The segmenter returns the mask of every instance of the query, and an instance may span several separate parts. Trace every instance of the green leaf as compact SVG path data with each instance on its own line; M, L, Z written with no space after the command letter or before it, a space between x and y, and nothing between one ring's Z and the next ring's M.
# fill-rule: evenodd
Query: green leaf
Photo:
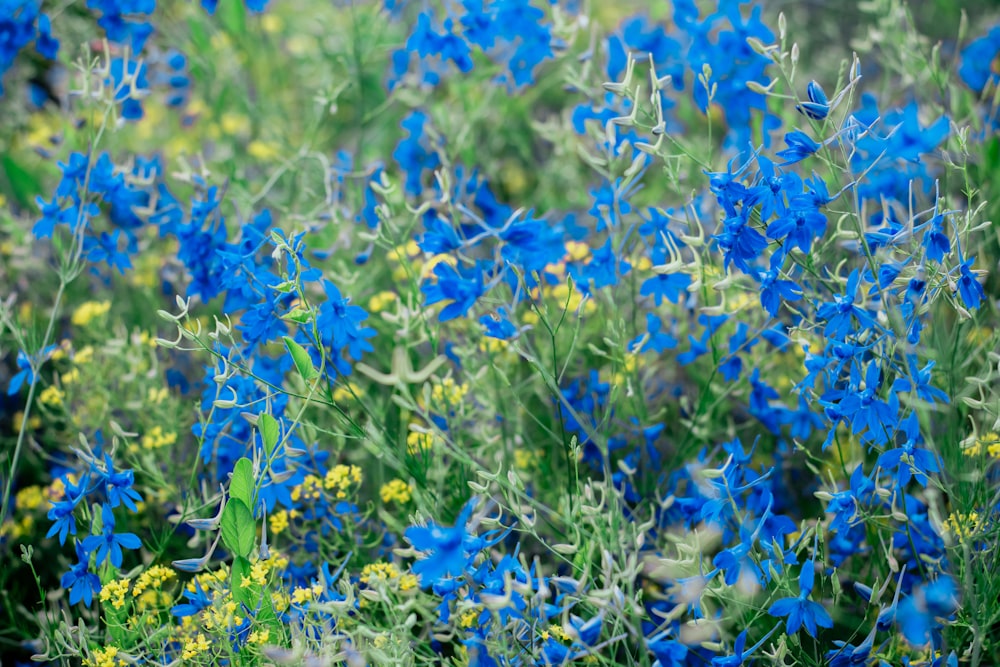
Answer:
M280 430L278 422L269 414L263 413L258 416L257 425L261 435L266 455L269 459L272 453L278 442L280 434Z
M255 606L256 600L259 596L259 587L250 580L251 564L248 559L238 555L234 560L231 569L231 591L234 598L251 608ZM248 582L246 586L243 585L245 580Z
M229 551L238 556L248 558L252 551L255 543L256 535L255 523L251 512L247 506L242 500L230 498L223 513L221 524L223 543Z
M243 0L220 0L217 6L216 12L227 31L231 34L238 36L246 33L246 12Z
M254 479L252 462L244 456L236 462L232 476L229 492L231 498L242 501L246 507L253 507L253 495L255 484Z
M314 318L315 312L311 309L296 308L282 315L282 319L294 322L300 324L306 324L312 321Z
M304 348L291 338L286 335L283 339L298 372L303 379L307 382L317 377L318 373L315 368L309 355Z
M4 173L9 184L13 195L20 205L25 206L33 204L34 197L41 193L41 187L37 178L18 164L10 155L4 155L0 160Z

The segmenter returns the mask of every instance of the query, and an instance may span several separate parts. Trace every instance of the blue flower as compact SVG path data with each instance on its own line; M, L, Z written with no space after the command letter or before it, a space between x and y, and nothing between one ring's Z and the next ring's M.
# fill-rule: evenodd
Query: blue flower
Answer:
M89 571L89 554L78 541L76 548L78 563L72 566L69 572L62 575L60 582L61 587L69 590L69 603L72 605L82 601L89 607L93 599L93 595L101 590L100 578Z
M441 262L434 267L433 273L434 279L427 279L420 288L426 296L426 305L431 305L443 301L449 302L440 313L439 318L442 322L465 316L477 299L485 293L482 271L478 265L467 269L459 270L447 263Z
M777 152L776 155L786 161L782 165L788 165L796 163L813 154L821 147L821 144L815 141L803 132L796 130L785 134L785 141L789 148Z
M962 263L960 269L960 277L958 281L958 292L963 302L967 308L973 309L977 309L981 303L986 297L985 292L982 286L979 282L975 274L970 270L975 258L969 258Z
M943 576L932 583L916 588L911 595L900 602L896 617L900 629L907 641L914 645L925 645L930 641L932 631L940 625L937 619L950 617L958 607L957 589L951 577Z
M134 473L131 469L120 472L115 472L110 455L105 454L106 471L103 476L106 487L107 496L111 508L115 508L122 504L132 511L137 512L136 502L142 502L142 497L133 489L134 481Z
M110 556L111 564L115 567L121 568L123 557L122 547L134 550L141 548L141 540L132 533L113 533L116 525L110 505L103 503L101 516L102 522L102 532L97 535L91 535L83 540L83 548L89 553L96 552L96 565L100 565Z
M833 626L832 618L820 604L808 599L813 589L815 570L814 562L811 558L802 565L799 579L800 593L797 597L788 597L777 600L768 610L768 614L775 617L786 617L786 629L788 634L795 634L803 625L810 636L815 637L819 627L829 628Z
M427 552L412 566L412 571L419 576L421 584L426 587L431 586L447 576L458 576L464 573L472 558L467 552L466 543L471 538L467 530L467 524L476 500L473 500L466 504L453 527L444 527L432 522L425 526L413 526L406 529L404 536L417 551Z
M815 81L811 81L807 87L807 94L809 101L796 106L796 109L808 117L817 120L822 120L826 118L831 108L826 95L821 86Z

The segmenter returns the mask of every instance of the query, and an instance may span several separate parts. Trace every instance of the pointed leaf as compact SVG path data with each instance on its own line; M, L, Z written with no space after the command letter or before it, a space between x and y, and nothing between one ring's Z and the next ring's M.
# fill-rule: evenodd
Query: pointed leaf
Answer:
M226 548L235 555L248 558L253 549L256 537L255 523L252 515L246 504L241 500L231 498L227 504L221 521L222 537Z
M250 460L245 457L238 460L234 468L232 475L229 492L232 499L240 500L248 508L253 507L253 493L255 485L253 471L253 466Z
M280 434L280 428L277 420L268 414L262 414L258 416L257 426L260 432L266 456L270 458L274 449L278 442Z
M299 374L307 382L319 376L308 353L304 348L290 337L286 336L283 339Z

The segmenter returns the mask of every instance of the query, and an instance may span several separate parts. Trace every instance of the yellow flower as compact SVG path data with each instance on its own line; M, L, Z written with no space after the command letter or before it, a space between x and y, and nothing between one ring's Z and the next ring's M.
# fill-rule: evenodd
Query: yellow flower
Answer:
M571 641L571 638L562 626L551 624L548 629L549 633L554 636L558 639L565 642Z
M406 504L412 499L412 491L410 485L401 479L396 478L383 485L380 490L380 497L384 503L395 502L399 504Z
M537 466L538 462L541 458L542 454L542 450L534 450L534 451L519 447L514 450L514 460L515 468L522 470L527 470L532 469Z
M255 140L250 142L247 148L247 153L251 156L259 160L270 160L280 156L280 148L272 142L267 142Z
M122 658L118 658L119 648L112 646L92 651L91 657L83 661L84 667L115 667L127 664Z
M210 650L210 645L206 637L203 633L199 633L195 638L186 642L183 648L182 659L189 660L200 654Z
M281 31L284 25L282 19L271 11L261 17L261 25L264 30L269 33L276 33Z
M56 386L49 386L44 389L39 396L39 399L42 403L51 407L58 407L63 404L64 392Z
M88 345L75 352L72 359L73 363L77 365L81 365L86 364L93 360L94 354L94 348Z
M409 573L401 575L399 582L399 587L400 591L412 591L416 589L418 585L418 580L417 576Z
M428 432L411 431L407 434L407 453L414 456L430 450L432 448L434 440L433 434Z
M355 382L349 382L346 386L342 385L338 386L334 389L333 396L333 401L340 403L351 401L357 396L361 394L361 389Z
M1000 459L1000 435L994 432L989 432L980 436L971 446L965 447L962 451L967 456L974 457L979 456L985 452L991 457Z
M589 257L591 253L591 249L589 245L583 242L577 241L570 241L565 244L566 254L569 260L576 261L581 261Z
M485 336L480 341L478 347L481 352L488 353L492 355L496 355L505 352L509 349L509 342L506 340Z
M292 500L296 502L303 500L318 500L322 495L321 491L323 482L315 475L310 474L305 477L302 483L292 488L291 493Z
M108 313L110 309L111 305L110 301L96 302L98 301L88 301L80 305L74 312L71 317L71 323L75 326L86 326L96 319Z
M252 632L248 639L249 643L257 645L264 645L269 639L270 630L266 628L265 629Z
M174 444L177 440L177 434L173 432L164 433L161 426L154 426L148 433L143 436L141 441L143 449L151 451Z
M274 534L280 534L289 527L289 513L285 510L279 510L268 517L270 530Z
M477 623L477 620L481 613L478 608L472 608L462 613L459 619L459 626L464 629L469 629L475 627Z
M368 305L369 312L380 312L384 310L394 303L398 299L398 295L394 292L390 291L384 291L377 293L370 298Z
M174 578L176 574L173 570L159 565L153 565L139 576L133 590L133 596L138 597L148 588L158 590L168 581Z
M446 404L450 406L456 406L460 404L467 394L469 390L468 385L464 383L460 384L456 383L451 377L446 377L438 383L434 384L431 394L433 401L439 404Z
M100 602L109 603L117 610L121 610L125 604L125 597L128 591L130 583L128 579L120 579L106 583L100 593Z
M421 253L419 246L414 240L410 240L406 244L398 246L390 250L387 255L390 260L399 263L403 261L418 257Z
M168 391L166 387L149 387L147 394L147 402L155 405L160 404L166 400L168 396Z
M387 582L392 579L396 579L401 575L398 569L393 563L379 562L366 564L361 572L360 579L361 582L369 585L376 581Z
M323 592L323 585L317 584L311 587L300 587L296 588L292 591L291 598L296 604L301 605L320 596Z
M361 471L359 467L354 465L350 466L339 464L328 471L325 476L323 481L323 485L326 490L333 491L338 499L342 499L347 497L347 492L353 484L361 484Z
M596 309L596 303L590 299L584 300L584 296L580 289L574 287L572 291L568 283L561 283L548 290L549 295L558 303L560 309L572 312L580 310L583 315L591 315Z
M246 115L228 111L223 113L219 121L222 132L229 136L242 135L250 134L251 126L250 120Z
M22 488L15 496L15 504L19 511L28 511L36 509L44 503L46 499L45 495L41 486L35 485Z
M248 587L253 584L258 585L262 587L266 586L267 578L270 568L268 561L258 561L252 564L251 569L250 576L245 578L242 582L242 587Z

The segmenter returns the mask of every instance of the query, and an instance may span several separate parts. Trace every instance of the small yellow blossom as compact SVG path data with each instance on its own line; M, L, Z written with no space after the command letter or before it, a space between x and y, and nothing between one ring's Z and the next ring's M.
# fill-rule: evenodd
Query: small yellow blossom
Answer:
M105 301L101 302L95 301L87 301L80 305L74 312L71 317L71 323L75 326L86 326L96 319L103 316L109 312L111 305L110 301Z
M440 404L446 404L450 406L456 406L460 404L467 394L469 390L468 385L464 383L460 384L455 382L452 377L446 377L438 383L434 383L431 394L433 402Z
M92 361L94 356L94 348L88 345L76 351L72 359L73 363L77 365L83 365Z
M34 510L42 506L46 499L42 486L32 485L19 490L15 496L15 504L19 511L27 511Z
M79 381L80 376L80 372L78 368L74 368L60 375L60 381L62 385L68 385L73 384Z
M380 490L380 497L384 503L395 502L399 504L406 504L412 499L412 491L410 485L401 479L396 478L383 485Z
M203 633L199 633L194 639L187 641L184 645L182 655L182 659L189 660L202 653L206 652L210 649L210 645L206 637Z
M317 598L323 593L323 585L317 584L310 587L297 587L292 591L291 598L296 604L300 605Z
M15 433L20 431L24 425L24 415L23 411L17 411L13 417L13 425ZM36 430L42 427L42 419L37 415L32 415L27 424L29 430Z
M525 448L518 447L514 451L514 460L515 468L522 470L529 470L535 468L541 459L543 454L542 450L538 449L532 451Z
M270 568L268 561L257 561L251 565L250 576L243 579L242 584L243 587L248 587L255 584L262 587L266 586L267 578Z
M168 398L168 391L166 387L149 387L147 394L147 403L155 405L163 403Z
M380 312L384 310L394 303L398 299L398 295L394 292L390 291L383 291L373 295L369 301L368 306L369 312Z
M257 645L262 645L267 643L269 639L270 630L266 628L264 629L255 631L251 633L248 639L249 643Z
M343 499L347 497L347 492L352 485L360 484L362 479L360 467L353 465L349 466L341 464L338 464L328 471L325 476L323 481L323 485L326 490L333 491L337 499Z
M279 510L272 514L268 518L270 530L274 534L280 534L289 527L289 513L285 510Z
M272 142L266 142L258 140L254 140L249 143L247 147L247 153L251 156L259 160L272 160L280 155L280 148Z
M475 627L481 612L476 608L472 608L462 613L459 619L459 626L464 629L470 629Z
M62 390L55 386L49 386L44 389L38 397L42 404L52 407L58 407L62 405L65 394Z
M305 477L302 483L292 488L291 493L291 497L294 502L317 500L321 497L322 480L315 475L310 474Z
M251 127L250 119L244 114L228 111L223 113L219 121L220 128L225 135L232 136L244 135L249 134Z
M385 562L376 562L365 565L361 572L360 579L361 582L370 585L374 582L378 581L385 582L399 577L400 573L398 569L394 564Z
M399 580L399 589L404 592L416 590L418 586L418 580L417 576L410 573L402 575Z
M428 432L415 431L411 430L407 436L407 453L414 456L428 451L432 448L434 440L433 434Z
M333 395L333 400L338 403L348 402L354 400L354 397L361 394L361 390L360 386L353 382L349 382L346 386L344 385L337 386L334 390Z
M596 303L590 299L584 300L584 296L581 290L575 287L571 289L568 283L562 283L552 287L549 293L553 299L557 302L560 308L570 312L575 312L579 311L584 315L589 315L596 311Z
M577 241L570 241L565 244L566 254L569 260L576 261L581 261L587 258L591 253L591 249L589 245L583 242Z
M119 649L113 646L109 646L104 648L93 651L90 658L83 660L84 667L117 667L127 664L125 660L118 657Z
M991 457L1000 459L1000 435L992 431L982 435L970 446L963 448L964 455L974 457L982 455L984 452Z
M133 591L133 596L138 597L148 588L158 590L167 582L176 577L176 573L172 569L157 565L153 565L141 574L137 579Z
M100 602L109 603L117 610L121 610L125 604L125 597L128 592L130 581L127 579L121 579L109 582L103 586L100 595Z
M172 445L177 442L177 434L173 432L164 432L161 426L157 425L142 437L142 448L149 451Z

